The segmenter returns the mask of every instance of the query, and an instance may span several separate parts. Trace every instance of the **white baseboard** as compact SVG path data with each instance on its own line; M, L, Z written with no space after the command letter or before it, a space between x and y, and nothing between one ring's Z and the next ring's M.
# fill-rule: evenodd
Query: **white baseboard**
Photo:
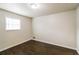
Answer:
M32 39L33 40L34 40L46 43L51 44L52 44L54 43L52 43L40 40L34 39L32 37L26 40L13 45L0 49L0 51L3 51L10 48L23 43L28 41ZM63 47L76 50L78 53L79 55L79 50L78 49L65 46L61 46L62 47ZM54 46L55 45L59 46L61 45L54 44Z
M71 49L76 50L76 48L73 48L68 46L64 46L56 44L49 42L41 40L36 39L32 39L40 42L49 43L47 44L52 44L63 47Z
M79 55L79 50L77 48L76 50Z
M20 42L16 44L11 45L7 47L0 49L0 51L3 51L10 48L18 45L28 41L32 39L32 37L24 41Z

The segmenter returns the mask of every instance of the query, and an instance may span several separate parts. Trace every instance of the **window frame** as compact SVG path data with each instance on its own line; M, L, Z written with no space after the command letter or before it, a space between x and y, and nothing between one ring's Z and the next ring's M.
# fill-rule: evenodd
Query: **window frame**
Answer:
M21 20L16 18L6 17L5 22L5 30L8 30L6 31L11 30L20 30L21 28Z

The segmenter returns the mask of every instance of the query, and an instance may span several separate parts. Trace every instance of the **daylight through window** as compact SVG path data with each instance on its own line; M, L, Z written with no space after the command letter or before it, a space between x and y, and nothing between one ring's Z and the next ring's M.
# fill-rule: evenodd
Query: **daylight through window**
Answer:
M6 19L6 30L20 30L21 26L20 21L19 19L7 18Z

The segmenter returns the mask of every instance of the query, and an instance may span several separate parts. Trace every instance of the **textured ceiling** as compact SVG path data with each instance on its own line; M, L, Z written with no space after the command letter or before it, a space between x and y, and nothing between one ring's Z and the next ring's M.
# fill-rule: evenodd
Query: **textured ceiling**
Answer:
M27 4L29 3L24 4L26 3L0 3L0 8L3 9L4 9L8 11L16 13L22 15L30 17L37 17L51 14L61 12L70 10L75 9L77 8L78 4L76 3L40 3L40 4L39 8L35 9L33 9Z

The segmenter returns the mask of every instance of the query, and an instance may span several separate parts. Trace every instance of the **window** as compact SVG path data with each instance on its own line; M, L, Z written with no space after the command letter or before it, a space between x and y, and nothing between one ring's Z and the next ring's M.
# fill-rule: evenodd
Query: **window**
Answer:
M20 25L20 20L19 19L7 18L6 19L6 30L20 30L21 24Z

